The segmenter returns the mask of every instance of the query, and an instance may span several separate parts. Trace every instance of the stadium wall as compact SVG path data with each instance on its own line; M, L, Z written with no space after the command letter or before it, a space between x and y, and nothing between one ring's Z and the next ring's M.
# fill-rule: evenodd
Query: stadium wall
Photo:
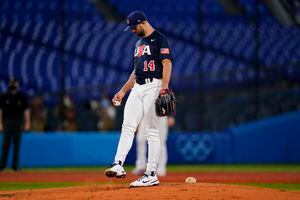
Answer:
M240 163L266 163L289 162L300 162L300 112L293 112L263 120L231 128L225 131L226 134L231 135L233 152L233 162Z
M274 163L289 163L300 162L300 112L290 113L277 117L230 128L222 132L186 132L170 134L168 140L169 163ZM120 134L117 132L104 133L106 132L78 132L74 133L62 132L52 132L48 133L27 133L23 135L20 156L20 167L40 167L63 166L81 166L108 165L112 163L114 158ZM126 163L134 164L136 152L134 143L126 161ZM9 165L11 162L11 156L10 154ZM0 137L0 143L2 143L2 137Z

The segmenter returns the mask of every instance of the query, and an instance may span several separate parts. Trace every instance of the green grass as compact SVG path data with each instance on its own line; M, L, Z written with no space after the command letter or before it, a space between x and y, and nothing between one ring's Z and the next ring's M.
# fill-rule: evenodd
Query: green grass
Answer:
M223 164L222 165L218 164L214 165L215 164L205 164L201 165L168 165L168 172L300 172L300 164L233 164L229 165ZM32 172L39 171L103 171L108 167L100 166L94 166L90 167L62 167L40 168L27 168L21 170L26 171ZM134 167L129 165L130 166L125 165L125 171L131 171Z
M240 164L224 165L212 165L205 164L201 165L168 165L168 172L296 172L300 173L300 164ZM53 188L57 188L75 186L80 186L85 184L81 183L64 182L34 183L10 183L0 182L0 190L21 190L32 189ZM107 168L103 166L93 166L91 167L62 167L40 168L25 168L21 170L24 172L50 172L73 171L73 172L80 171L95 171L100 173ZM300 191L300 184L284 183L241 183L243 184L238 183L236 184L243 185L250 185L254 186L272 188L286 190L293 190ZM128 172L132 170L133 166L127 166L126 164L125 168ZM102 184L100 183L89 183L92 184Z
M243 185L254 186L266 188L270 188L284 190L291 190L300 191L300 184L296 183L238 183L234 185Z
M19 190L34 189L38 189L55 188L60 188L65 187L76 186L83 185L79 183L63 182L52 182L28 183L14 183L8 182L10 183L4 182L0 182L0 190Z

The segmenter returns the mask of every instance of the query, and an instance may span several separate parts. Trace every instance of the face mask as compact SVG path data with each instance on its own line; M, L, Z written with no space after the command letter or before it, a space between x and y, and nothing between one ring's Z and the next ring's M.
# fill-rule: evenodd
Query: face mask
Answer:
M72 103L70 99L68 98L64 98L64 105L68 108L72 107Z

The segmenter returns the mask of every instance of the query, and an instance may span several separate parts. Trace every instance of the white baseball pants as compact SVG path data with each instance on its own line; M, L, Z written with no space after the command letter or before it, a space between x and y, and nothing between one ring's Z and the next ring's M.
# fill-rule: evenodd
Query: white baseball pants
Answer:
M166 145L168 134L168 118L166 117L160 117L159 124L159 132L161 144L161 148L159 160L157 170L158 175L162 175L166 174L166 169L168 156L167 151L167 143ZM138 128L136 139L137 161L136 159L135 167L136 169L141 170L146 168L146 155L147 149L146 151L147 141L145 136L145 132L143 128L143 121Z
M135 133L139 124L143 121L143 126L145 131L145 135L148 143L148 160L147 164L146 171L155 171L156 173L158 163L161 146L160 142L159 133L159 123L160 118L156 116L155 109L155 101L159 94L161 87L162 81L158 79L153 79L153 81L149 83L142 85L135 84L129 96L125 105L124 113L124 117L123 121L121 134L115 158L115 163L118 163L118 161L124 162L129 151L131 149Z

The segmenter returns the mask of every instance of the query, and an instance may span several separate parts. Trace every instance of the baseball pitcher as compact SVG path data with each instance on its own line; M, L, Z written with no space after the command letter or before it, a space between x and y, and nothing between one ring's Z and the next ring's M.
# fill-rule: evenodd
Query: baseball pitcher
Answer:
M136 44L133 59L133 70L128 80L119 91L115 95L112 101L114 105L120 105L125 94L130 90L130 94L125 105L124 116L120 138L114 162L111 167L104 172L107 177L125 178L126 174L123 165L127 155L132 146L134 135L139 124L142 120L148 144L148 158L146 170L142 177L135 181L130 183L130 187L137 187L158 185L159 181L156 174L160 151L161 146L159 134L159 122L162 118L157 115L155 106L157 97L167 95L169 86L169 81L171 76L172 64L172 57L169 45L166 37L152 27L149 23L145 14L140 11L135 11L127 16L127 26L124 30L129 30L140 38Z

